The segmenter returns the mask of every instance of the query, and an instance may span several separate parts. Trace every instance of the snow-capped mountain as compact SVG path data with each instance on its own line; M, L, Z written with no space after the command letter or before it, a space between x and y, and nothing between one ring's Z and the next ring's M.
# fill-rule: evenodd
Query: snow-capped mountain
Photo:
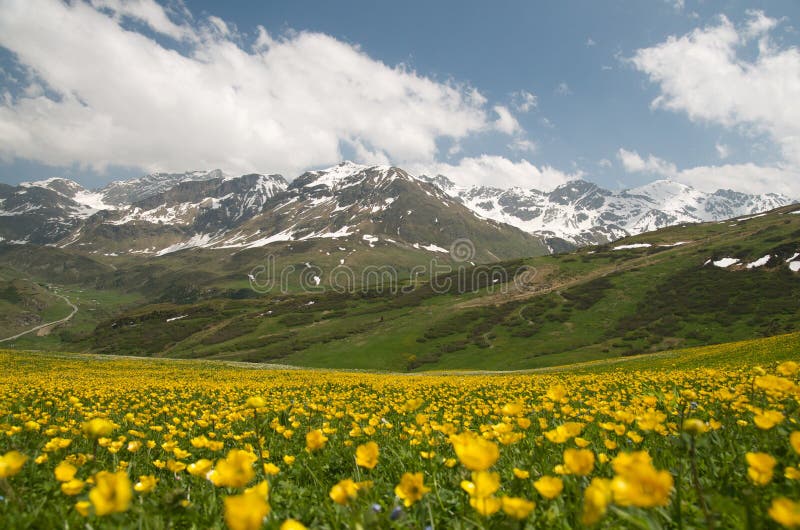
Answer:
M435 184L482 216L516 226L528 232L564 239L578 245L604 243L628 236L677 224L714 221L766 211L793 203L791 199L777 194L749 195L729 190L720 190L714 193L705 193L683 184L667 180L660 180L640 187L618 192L609 191L589 182L578 180L566 183L549 192L518 188L503 189L490 187L459 187L444 175L420 178Z
M256 174L229 176L219 170L151 174L134 180L114 182L98 190L87 190L71 180L56 178L14 186L0 185L0 241L67 247L94 253L160 255L191 248L249 249L281 242L349 239L368 246L385 245L446 254L452 241L463 238L472 240L482 260L566 250L573 246L608 242L622 237L677 224L719 220L762 212L792 203L791 199L775 194L749 195L727 190L707 194L685 185L664 180L629 190L613 192L578 179L548 192L522 188L460 187L443 175L414 177L398 167L362 165L346 162L323 170L306 172L289 183L281 176Z

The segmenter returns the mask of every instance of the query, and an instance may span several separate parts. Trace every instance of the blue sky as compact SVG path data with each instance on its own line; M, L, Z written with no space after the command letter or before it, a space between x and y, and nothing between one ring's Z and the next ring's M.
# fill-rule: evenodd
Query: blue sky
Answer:
M753 2L699 0L577 0L561 2L312 2L308 1L156 3L152 0L97 0L67 4L46 1L0 0L0 182L11 183L53 176L71 176L88 187L156 170L174 171L220 167L227 172L280 172L289 177L348 157L366 163L393 163L422 174L440 172L465 183L549 188L579 176L615 190L667 177L707 190L727 187L755 192L779 191L800 198L800 86L800 33L800 3L792 0Z

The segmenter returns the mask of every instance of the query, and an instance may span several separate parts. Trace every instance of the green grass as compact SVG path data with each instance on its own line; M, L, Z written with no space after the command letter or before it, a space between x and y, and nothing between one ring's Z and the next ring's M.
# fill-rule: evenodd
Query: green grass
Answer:
M474 291L434 293L423 279L416 291L406 295L301 293L294 284L291 293L259 295L247 289L246 275L241 272L264 257L252 251L222 257L206 250L147 261L114 257L116 288L105 290L72 285L67 292L79 299L79 315L60 333L20 340L19 347L176 357L272 362L309 367L396 370L526 369L627 356L786 333L800 329L800 275L790 273L781 260L800 248L800 216L777 213L737 223L712 223L671 228L568 254L531 258L502 264L510 272L524 265L537 268L536 285L541 294L497 293L497 286L476 285ZM326 269L341 260L336 241L327 246L277 250L279 266L309 261ZM346 259L356 268L378 261L407 265L409 256L387 247L360 249ZM770 252L781 258L758 270L725 270L703 264L710 259L732 256L750 262ZM633 250L612 250L617 245L647 242L653 247ZM664 247L679 241L689 242L682 246Z

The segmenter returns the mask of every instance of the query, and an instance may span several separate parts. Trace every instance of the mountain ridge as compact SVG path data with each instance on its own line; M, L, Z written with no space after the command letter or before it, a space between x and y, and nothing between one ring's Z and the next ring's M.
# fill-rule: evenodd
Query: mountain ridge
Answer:
M85 247L88 251L154 255L192 248L251 248L284 241L361 236L395 243L403 223L411 223L414 200L402 211L395 202L405 193L426 204L427 226L417 222L405 244L445 250L452 241L470 235L455 229L430 230L448 210L460 205L477 218L477 224L462 211L452 223L479 233L501 224L518 229L538 240L546 251L553 252L591 244L599 244L677 224L714 221L755 214L792 203L792 199L776 194L750 195L727 189L708 194L671 180L660 180L623 191L611 191L584 180L572 180L547 192L516 187L460 186L446 176L415 176L394 166L368 166L346 161L329 168L307 172L288 182L282 175L249 174L231 177L220 170L156 173L125 181L115 181L91 191L68 179L57 178L0 187L0 237L7 242ZM291 215L299 216L300 223L289 223Z

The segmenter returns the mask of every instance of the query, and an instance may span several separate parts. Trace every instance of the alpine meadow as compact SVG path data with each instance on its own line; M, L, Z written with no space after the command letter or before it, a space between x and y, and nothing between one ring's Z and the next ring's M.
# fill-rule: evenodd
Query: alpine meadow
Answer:
M539 2L242 2L225 4L200 0L0 0L0 527L9 529L254 530L349 529L800 529L800 37L800 6L792 0L647 0Z

